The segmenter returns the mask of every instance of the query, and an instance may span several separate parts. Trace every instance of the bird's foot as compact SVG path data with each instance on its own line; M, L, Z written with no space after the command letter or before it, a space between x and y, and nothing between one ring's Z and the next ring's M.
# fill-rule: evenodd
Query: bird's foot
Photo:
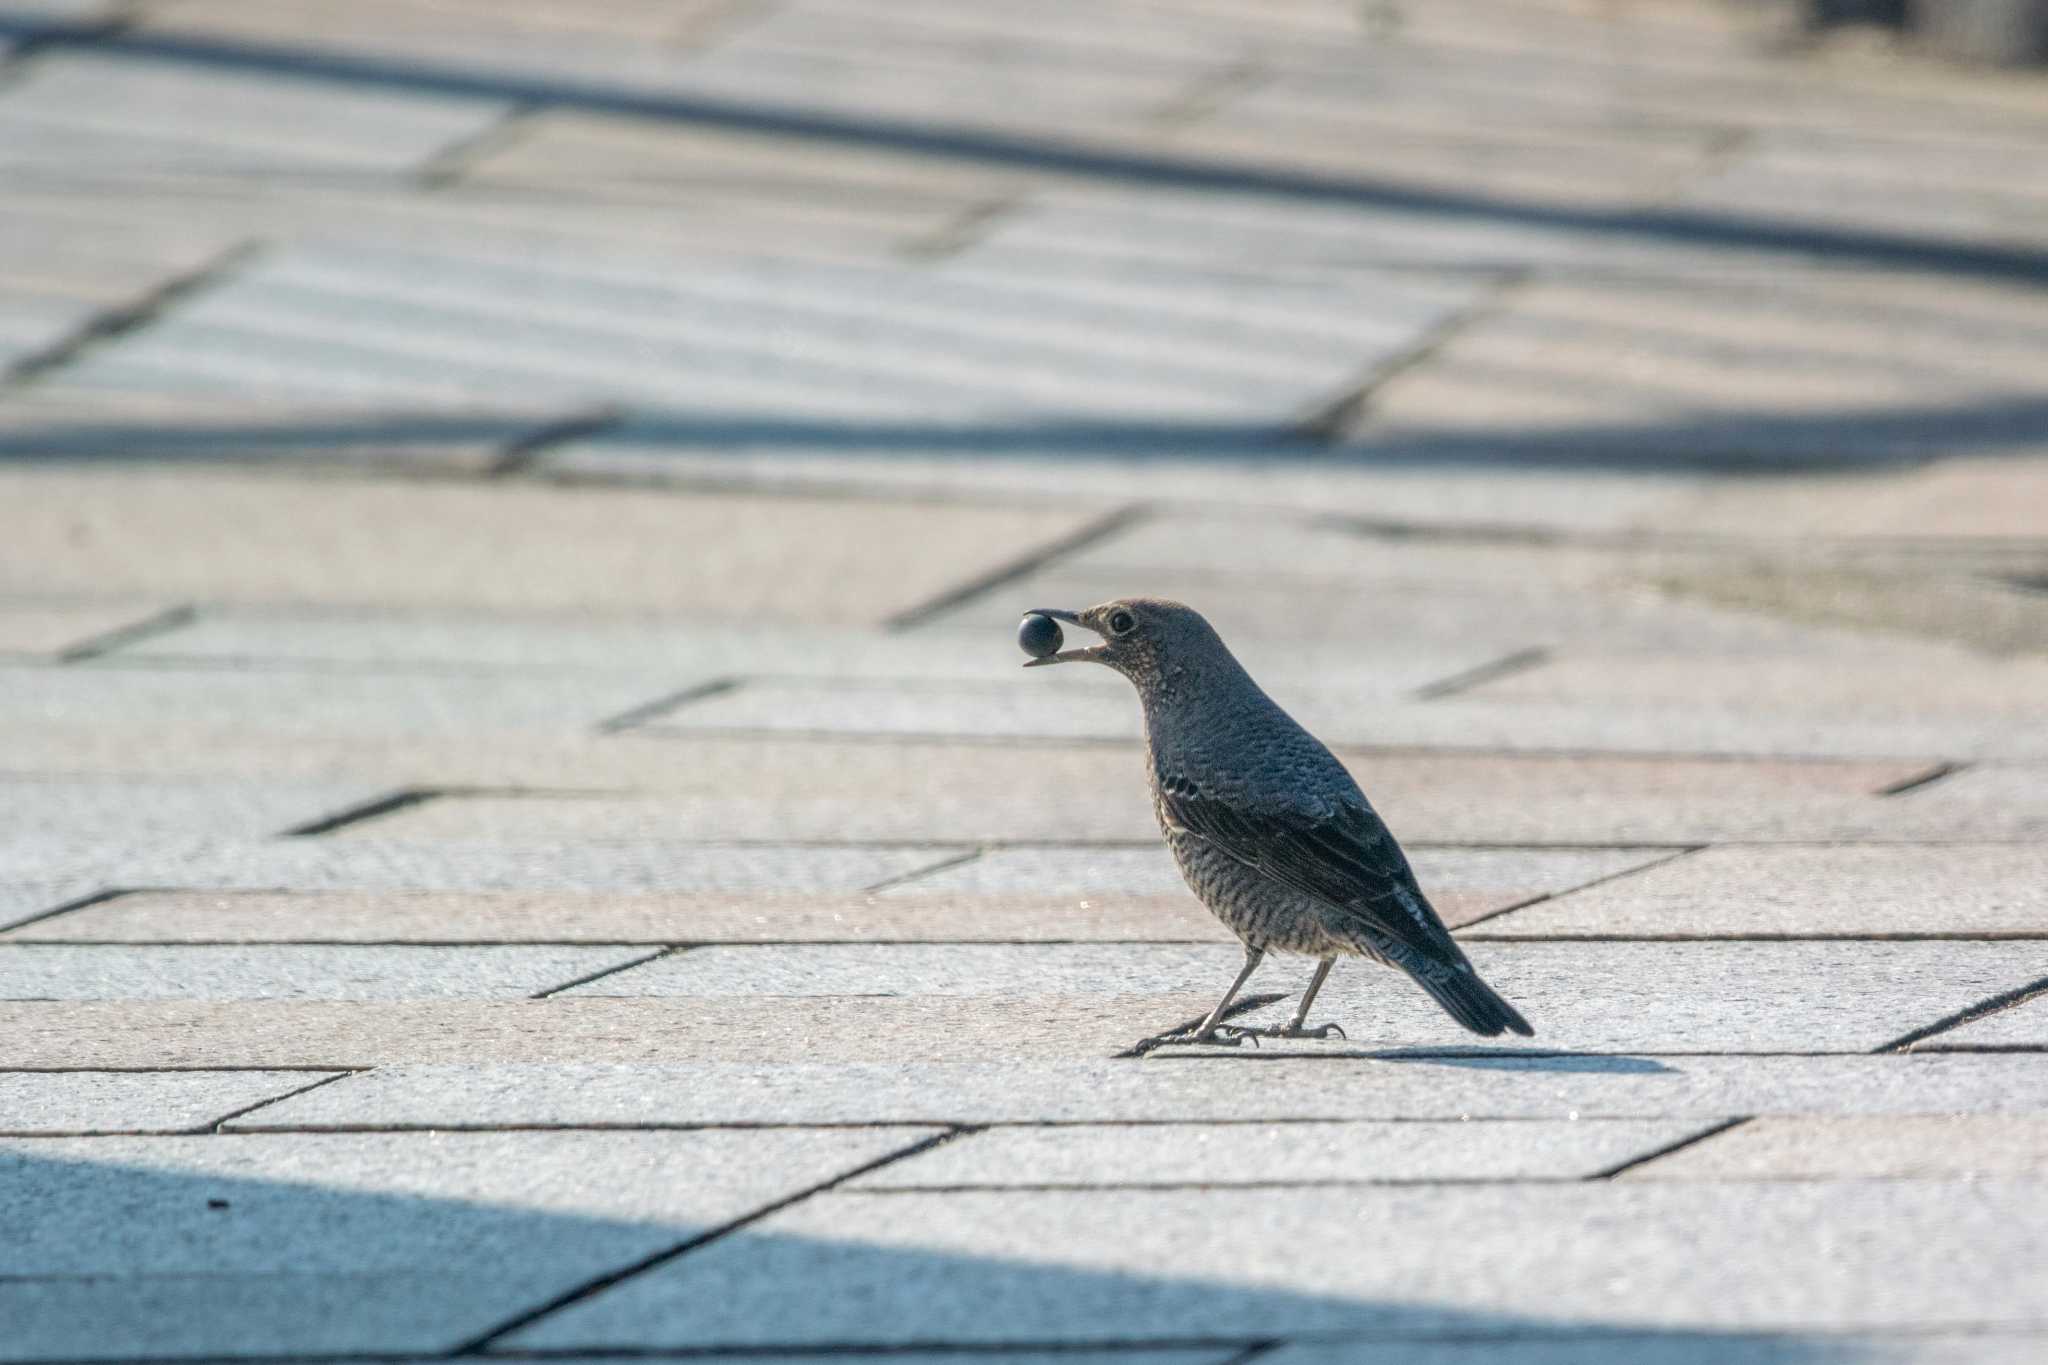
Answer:
M1229 1035L1228 1041L1251 1040L1256 1046L1256 1040L1261 1037L1287 1039L1312 1039L1323 1040L1331 1038L1349 1039L1343 1029L1334 1022L1311 1027L1294 1024L1282 1026L1256 1027L1223 1025L1216 1030L1218 1037L1212 1041L1225 1041L1224 1035Z
M1165 1045L1199 1045L1238 1046L1243 1042L1245 1031L1224 1026L1216 1026L1205 1031L1195 1027L1173 1030L1141 1040L1131 1050L1130 1055L1140 1055Z

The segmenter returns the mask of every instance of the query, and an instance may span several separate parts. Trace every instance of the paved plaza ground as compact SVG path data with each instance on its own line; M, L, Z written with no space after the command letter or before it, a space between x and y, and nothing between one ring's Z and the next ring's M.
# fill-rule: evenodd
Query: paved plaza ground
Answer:
M1803 37L1769 5L1681 0L140 0L0 1L0 1360L880 1355L912 1365L2010 1363L2048 1358L2048 180L2048 77L1960 70L1854 32ZM1241 1048L1132 1046L1209 1008L1238 950L1181 885L1152 827L1130 689L1103 669L1020 670L1017 614L1145 592L1198 605L1272 693L1351 765L1480 968L1537 1026L1533 1040L1473 1040L1396 974L1347 962L1318 1002L1348 1038ZM1283 1020L1309 964L1269 958L1243 1020Z

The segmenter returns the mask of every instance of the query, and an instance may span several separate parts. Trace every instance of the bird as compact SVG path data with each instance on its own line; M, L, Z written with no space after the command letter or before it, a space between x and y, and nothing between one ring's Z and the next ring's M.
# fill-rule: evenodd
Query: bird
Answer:
M1192 892L1239 938L1244 965L1214 1010L1197 1023L1144 1040L1140 1049L1168 1042L1234 1045L1261 1037L1324 1038L1344 1036L1337 1024L1306 1025L1313 1001L1340 956L1361 956L1404 971L1463 1027L1480 1036L1534 1035L1526 1019L1481 978L1424 894L1398 842L1341 762L1258 686L1205 618L1187 605L1164 599L1131 596L1082 610L1034 609L1025 616L1026 668L1081 661L1107 666L1133 683L1142 707L1150 792L1161 832ZM1316 957L1313 977L1287 1025L1258 1028L1224 1025L1228 1008L1269 951ZM1066 650L1052 620L1078 625L1102 637L1102 643Z

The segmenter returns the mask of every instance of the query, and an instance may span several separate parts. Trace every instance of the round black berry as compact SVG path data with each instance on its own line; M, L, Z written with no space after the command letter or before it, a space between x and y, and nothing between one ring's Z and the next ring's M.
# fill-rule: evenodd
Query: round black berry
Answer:
M1035 658L1045 658L1059 651L1063 643L1063 633L1058 623L1050 617L1032 612L1022 618L1018 632L1018 643L1023 652Z

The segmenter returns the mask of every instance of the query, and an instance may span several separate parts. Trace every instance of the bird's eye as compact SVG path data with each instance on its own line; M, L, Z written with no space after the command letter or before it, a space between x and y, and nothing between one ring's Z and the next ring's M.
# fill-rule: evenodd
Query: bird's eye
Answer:
M1129 611L1120 609L1111 614L1108 621L1111 632L1116 635L1126 635L1135 627L1136 623L1134 616Z

